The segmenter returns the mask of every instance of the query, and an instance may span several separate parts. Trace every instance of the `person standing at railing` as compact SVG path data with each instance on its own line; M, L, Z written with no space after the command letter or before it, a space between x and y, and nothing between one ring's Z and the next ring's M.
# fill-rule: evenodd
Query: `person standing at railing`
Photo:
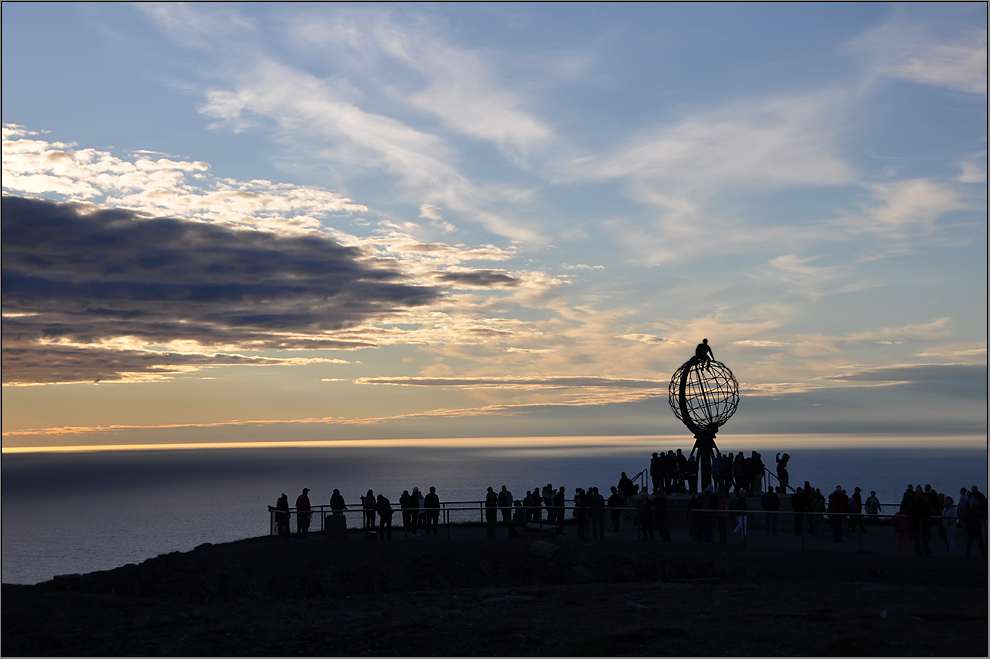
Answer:
M295 505L297 512L297 533L300 538L305 538L310 525L311 513L311 504L308 496L309 488L303 488L302 493L297 498Z
M345 502L338 488L333 490L330 500L330 505L333 515L343 515L343 513L347 508Z
M493 540L496 536L495 530L497 523L498 495L494 492L493 488L488 486L485 502L485 513L487 529L487 537Z
M610 512L613 533L618 533L620 524L621 510L627 502L619 492L616 486L611 486L611 495L607 501Z
M762 507L767 511L766 520L766 537L777 536L777 512L780 508L780 498L778 493L772 488L767 488L767 492L763 496L761 502ZM778 487L778 491L783 489Z
M698 491L698 486L699 466L698 459L693 450L692 451L686 463L686 476L689 494L693 494L696 495Z
M722 455L717 449L714 457L711 461L711 474L713 490L717 490L722 489L723 480L722 473Z
M789 475L787 467L790 456L785 452L782 457L780 451L776 455L776 460L777 466L776 470L779 483L784 489L785 492L789 484Z
M829 517L829 521L833 530L833 541L837 543L844 542L842 535L842 529L845 515L848 511L848 505L845 493L840 486L836 486L836 488L829 497L827 511Z
M361 498L364 516L364 526L366 530L374 530L376 523L376 515L375 511L376 499L371 489L369 489L366 495Z
M856 514L849 517L849 529L850 533L856 532L857 526L862 532L866 532L865 524L861 515L863 507L861 492L861 488L855 487L850 503L850 512Z
M649 493L642 493L637 511L636 521L640 528L641 535L643 541L654 541L654 505L648 494Z
M750 492L754 495L758 495L762 494L763 489L762 485L764 476L766 472L766 467L762 460L762 456L758 451L753 451L751 459L752 460L750 484Z
M379 522L379 537L383 540L390 540L392 535L392 522L393 510L390 502L383 494L378 494L375 507L378 514Z
M440 502L435 486L430 486L430 492L424 497L424 507L426 511L426 534L428 537L431 533L436 537L438 534L438 523L440 511Z
M956 528L958 520L954 500L949 496L945 496L943 502L943 509L941 514L942 522L946 531L945 538L948 554L955 557L958 553L955 543Z
M653 452L651 458L649 470L654 494L663 487L663 478L662 473L663 469L662 465L662 461L657 452Z
M594 486L589 493L588 500L591 512L591 523L592 539L604 540L604 529L604 523L606 502L604 496L600 494L598 488Z
M970 557L972 543L976 541L981 554L985 560L987 556L987 547L983 536L987 518L987 499L974 484L968 494L967 505L963 516L967 539L966 557Z
M498 495L498 502L504 524L506 529L510 529L512 525L512 516L513 496L511 492L507 489L506 485L503 484Z
M733 534L739 534L741 531L741 537L745 538L747 531L747 514L748 506L746 496L744 491L740 490L735 502L734 510L736 511L737 521L737 527L734 529Z
M790 499L791 508L794 512L794 535L799 536L803 534L803 515L806 511L805 504L805 497L803 487L798 487Z
M277 533L279 537L287 540L290 536L290 529L289 525L290 519L290 509L287 495L282 493L275 506L275 517L277 528Z
M402 518L403 530L408 531L411 529L414 518L410 509L410 503L411 497L408 490L404 490L400 496L399 501Z
M419 487L414 487L409 497L408 503L409 513L410 529L413 537L419 537L418 531L419 525L420 495Z
M742 452L739 452L736 456L732 466L732 470L733 480L735 484L735 492L737 496L746 489L746 484L744 478L744 456Z
M881 511L882 507L877 497L875 491L871 491L870 495L866 500L864 505L866 512L869 516L869 521L874 525L879 523L879 520L876 515Z
M555 519L555 514L553 508L553 500L555 491L551 483L549 483L542 489L542 502L546 512L547 524L553 524Z
M565 517L565 489L562 485L554 495L553 503L555 514L555 522L557 526L557 535L564 535L563 525Z

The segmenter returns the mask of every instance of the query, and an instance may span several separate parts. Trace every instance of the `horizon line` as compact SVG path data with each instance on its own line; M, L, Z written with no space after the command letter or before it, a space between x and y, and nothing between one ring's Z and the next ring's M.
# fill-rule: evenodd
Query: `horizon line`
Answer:
M382 448L405 447L466 448L552 448L601 446L629 450L676 442L682 449L693 445L693 438L682 434L654 435L592 435L417 438L378 438L368 439L202 442L36 446L2 446L1 454L106 452L115 451L213 450L255 448ZM746 442L748 447L794 448L795 441L810 444L809 448L823 449L888 448L917 449L921 448L968 449L987 448L987 434L877 433L847 433L753 433L727 434L719 439L721 447Z

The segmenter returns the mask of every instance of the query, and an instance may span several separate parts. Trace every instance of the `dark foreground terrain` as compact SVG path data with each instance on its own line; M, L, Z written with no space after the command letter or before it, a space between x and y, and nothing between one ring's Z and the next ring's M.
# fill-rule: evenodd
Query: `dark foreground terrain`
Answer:
M2 655L816 655L927 655L988 656L987 560L786 550L735 546L644 543L617 540L586 544L552 535L486 541L482 532L451 541L439 537L366 543L357 535L331 543L318 536L288 541L265 537L166 555L106 572L66 576L34 586L2 585Z

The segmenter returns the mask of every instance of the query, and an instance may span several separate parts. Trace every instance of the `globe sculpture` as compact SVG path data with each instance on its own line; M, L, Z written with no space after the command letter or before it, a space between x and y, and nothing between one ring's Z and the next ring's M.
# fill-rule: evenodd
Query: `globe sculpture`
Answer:
M711 484L711 461L717 448L715 441L716 433L736 411L739 401L738 384L731 370L720 362L695 356L685 363L672 375L669 386L669 404L676 417L691 431L696 440L693 451L697 452L702 489Z

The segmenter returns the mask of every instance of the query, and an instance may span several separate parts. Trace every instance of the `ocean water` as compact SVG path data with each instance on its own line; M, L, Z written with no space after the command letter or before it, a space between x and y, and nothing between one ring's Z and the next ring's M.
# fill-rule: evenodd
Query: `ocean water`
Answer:
M187 551L204 542L217 543L268 534L268 509L284 491L292 503L303 487L309 487L312 504L327 504L333 488L339 488L350 505L370 488L396 502L403 489L436 487L443 501L478 501L489 487L507 485L517 499L548 482L568 488L596 486L607 490L624 470L631 476L648 466L651 451L676 447L670 440L647 443L602 438L590 443L489 440L484 446L324 446L309 448L257 448L4 454L2 461L2 582L29 584L51 579L54 575L109 569L173 551ZM794 448L785 449L791 455L790 476L793 485L807 480L827 493L840 484L850 493L854 486L877 491L882 503L898 503L906 484L930 484L939 491L956 494L961 486L978 485L983 492L987 482L987 448ZM760 451L769 467L780 444L745 446Z

